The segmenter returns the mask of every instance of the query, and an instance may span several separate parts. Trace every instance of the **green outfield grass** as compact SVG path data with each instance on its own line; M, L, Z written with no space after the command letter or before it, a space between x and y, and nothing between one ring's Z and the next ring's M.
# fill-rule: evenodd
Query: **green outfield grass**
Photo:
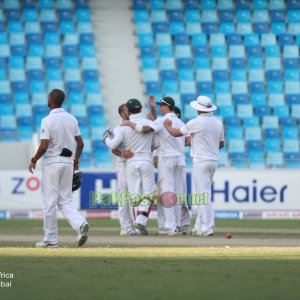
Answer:
M300 253L300 248L240 248L236 249L216 248L122 248L42 249L16 248L1 248L0 253L0 266L1 272L10 272L14 274L11 288L0 288L1 299L47 300L54 299L168 299L231 299L299 299Z
M79 249L70 244L58 249L35 249L32 242L19 242L14 244L1 241L1 235L24 236L42 236L42 220L0 220L0 272L13 273L12 288L0 288L0 299L7 300L14 299L30 300L77 299L122 299L127 300L144 299L167 300L204 299L246 299L299 299L300 255L300 248L242 248L222 247L206 248L184 247L126 247L108 248L96 246ZM227 228L231 228L235 238L262 238L300 238L299 221L243 220L217 220L216 225L220 232L217 236L223 235ZM119 231L118 222L114 220L89 220L92 234L104 236L118 236ZM59 220L59 230L61 236L76 236L65 220ZM156 229L156 221L151 221L149 226L154 237ZM288 230L288 234L276 232L281 230ZM0 281L10 281L1 277ZM244 233L239 231L244 228Z

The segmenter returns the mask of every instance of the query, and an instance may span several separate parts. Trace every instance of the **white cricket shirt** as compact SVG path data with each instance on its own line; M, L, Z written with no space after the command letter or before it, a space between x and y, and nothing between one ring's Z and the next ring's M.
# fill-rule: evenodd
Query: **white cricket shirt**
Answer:
M185 135L180 137L174 137L171 135L169 133L166 129L163 124L164 120L168 119L168 120L172 121L172 127L177 129L180 128L185 125L175 114L174 112L169 112L171 113L168 113L162 117L158 118L154 121L157 126L157 134L159 138L159 140L160 146L159 151L162 157L179 156L183 156L184 158L185 140Z
M129 150L133 152L134 156L128 161L142 160L146 158L152 159L152 150L151 150L153 142L154 132L144 134L136 131L128 126L121 126L116 135L113 139L106 138L105 142L107 146L111 149L115 149L119 147L123 143L125 150ZM137 113L139 114L134 114L130 115L129 120L137 124L141 124L143 126L148 126L152 127L156 132L157 127L154 122L143 117L141 113Z
M222 123L218 119L214 117L212 113L200 114L197 118L191 120L185 125L180 128L181 133L184 134L191 133L191 157L196 161L219 161L219 142L224 140L224 132Z
M120 163L118 162L122 163L126 162L126 158L119 156L117 156L117 162ZM120 125L116 127L113 132L114 134L114 136L116 136L121 127ZM120 151L124 151L125 149L124 144L122 143L117 147Z
M49 145L47 150L45 154L45 158L49 159L56 158L60 161L65 161L69 162L73 159L75 152L75 147L76 143L75 140L75 136L81 135L79 128L78 123L75 117L70 114L65 112L63 108L57 108L50 111L48 116L42 119L40 133L40 139L45 139L49 140ZM59 156L63 148L67 148L73 152L73 154L71 158Z

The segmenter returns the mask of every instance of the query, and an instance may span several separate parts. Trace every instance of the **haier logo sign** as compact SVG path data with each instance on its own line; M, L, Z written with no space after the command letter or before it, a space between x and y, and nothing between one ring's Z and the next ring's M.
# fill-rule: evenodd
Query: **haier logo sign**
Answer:
M288 170L258 170L254 171L244 170L243 171L233 170L228 171L222 170L217 170L214 177L214 182L212 188L212 199L213 205L216 210L299 210L300 206L297 200L297 195L299 195L299 172Z
M246 203L262 201L267 203L271 203L275 201L282 203L285 201L285 196L289 185L283 185L279 187L271 185L258 186L258 182L255 178L250 185L235 185L230 181L226 179L222 185L214 183L212 189L212 201L214 202L217 198L221 200L226 203L233 201L242 203Z

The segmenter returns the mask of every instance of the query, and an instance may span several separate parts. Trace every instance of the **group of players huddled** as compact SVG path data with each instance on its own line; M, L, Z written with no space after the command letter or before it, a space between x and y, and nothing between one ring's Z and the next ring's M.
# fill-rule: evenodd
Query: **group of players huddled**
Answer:
M198 199L206 201L198 201L196 205L196 221L192 231L193 235L213 236L214 230L214 213L211 202L211 187L214 173L217 167L219 156L219 151L224 145L224 132L222 123L212 114L217 108L207 96L200 96L195 100L190 102L190 106L198 112L198 116L185 124L180 118L180 109L176 107L174 99L170 97L163 97L157 103L152 95L149 99L151 111L146 119L142 114L142 103L136 99L131 99L119 107L119 113L122 119L121 123L113 132L108 129L104 135L103 142L118 156L117 163L117 193L127 192L131 197L123 204L119 206L120 222L121 230L120 235L134 235L139 234L148 235L147 224L153 203L157 205L158 235L167 235L188 234L191 226L191 220L189 210L186 204L187 195L186 176L185 147L190 147L190 154L192 161L192 176L193 196ZM158 172L158 181L155 185L155 167ZM157 117L156 106L158 104L161 117Z

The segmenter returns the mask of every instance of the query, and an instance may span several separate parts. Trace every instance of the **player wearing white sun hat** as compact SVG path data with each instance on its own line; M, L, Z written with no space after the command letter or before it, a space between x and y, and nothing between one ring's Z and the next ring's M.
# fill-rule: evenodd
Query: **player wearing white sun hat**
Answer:
M170 134L177 137L182 135L191 134L191 155L193 162L192 178L194 189L194 194L198 195L206 200L204 204L198 205L196 221L193 231L194 235L212 236L214 232L214 213L211 202L211 189L213 178L219 158L219 149L224 148L224 132L222 123L217 118L213 116L213 112L217 109L216 105L212 104L211 99L206 96L199 96L196 101L190 101L190 106L198 111L198 117L189 121L187 124L178 129L172 127L171 121L167 120L164 121L164 125Z

